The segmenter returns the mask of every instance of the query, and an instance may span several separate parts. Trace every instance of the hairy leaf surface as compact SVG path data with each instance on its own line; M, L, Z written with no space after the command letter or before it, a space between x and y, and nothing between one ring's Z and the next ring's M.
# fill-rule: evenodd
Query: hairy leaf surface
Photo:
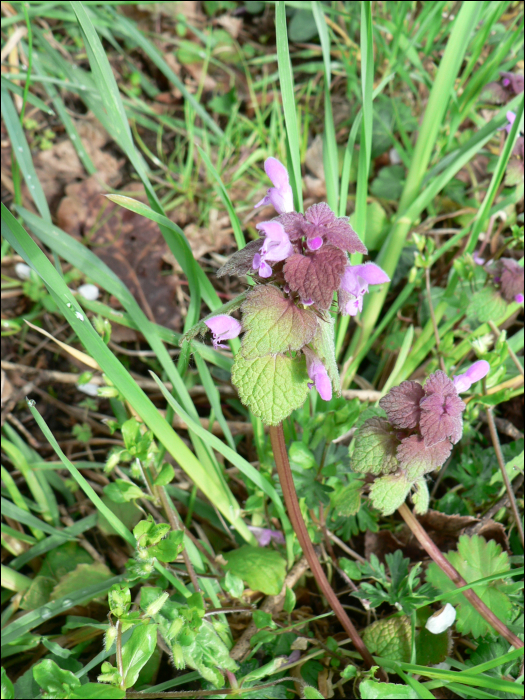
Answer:
M390 474L377 479L373 484L370 491L370 498L375 508L379 509L385 515L391 515L399 506L403 504L411 487L411 483L402 472L398 474Z
M347 262L347 256L343 251L333 246L325 245L313 255L293 254L286 262L284 268L284 274L286 281L292 290L298 292L303 300L311 299L322 309L328 309L332 302L333 294L339 287L342 275Z
M380 407L384 409L392 425L401 429L410 429L416 427L419 422L421 413L420 402L425 394L423 387L415 381L404 381L398 386L392 388L379 402Z
M356 443L351 462L352 470L361 473L369 473L377 475L388 474L397 471L399 466L396 456L396 451L399 444L394 432L388 421L382 418L376 417L365 421L356 436Z
M242 342L242 354L248 359L298 350L311 341L317 330L317 315L309 309L299 308L291 298L287 297L274 285L257 286L249 293L241 308L243 315L243 326L246 332Z
M241 401L250 408L253 414L262 419L266 425L276 425L289 416L291 412L303 404L308 393L308 378L304 356L292 358L283 355L269 356L247 360L240 353L236 356L232 371L232 381L238 391Z

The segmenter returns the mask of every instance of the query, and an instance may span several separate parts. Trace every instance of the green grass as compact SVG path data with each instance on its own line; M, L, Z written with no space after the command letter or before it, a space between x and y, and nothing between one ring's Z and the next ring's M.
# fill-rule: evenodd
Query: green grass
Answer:
M405 379L423 379L439 366L434 334L439 334L444 364L450 373L484 355L492 364L488 396L475 395L467 407L464 439L457 446L430 507L452 515L444 497L455 498L462 515L483 515L504 493L496 490L479 504L465 496L467 485L454 476L462 459L475 469L475 449L491 450L478 416L490 404L506 415L507 401L524 393L519 371L508 355L508 347L521 357L523 344L519 304L509 304L494 322L508 326L508 336L482 352L492 328L455 304L461 292L472 296L479 285L471 258L490 225L499 231L493 254L523 256L523 183L510 187L505 178L516 140L523 129L523 94L497 107L482 100L484 87L523 60L523 12L518 2L442 2L356 3L266 2L263 15L238 14L244 30L233 40L220 22L232 12L228 3L202 3L196 19L158 7L138 23L136 3L14 2L2 18L3 43L21 26L28 30L16 49L24 60L2 73L2 115L12 153L12 199L2 209L2 256L9 271L21 257L35 276L24 283L10 272L2 277L5 290L24 302L3 321L3 331L22 359L29 326L55 331L62 348L80 349L98 365L111 398L104 421L117 430L98 451L73 456L62 444L70 438L62 423L33 392L8 410L23 421L3 425L2 508L3 575L2 650L10 677L29 666L40 641L83 666L72 668L77 678L96 675L117 649L100 650L100 637L85 641L61 630L68 610L87 601L106 615L108 588L131 577L126 572L20 610L20 602L39 587L38 575L61 547L99 546L113 573L121 570L109 560L101 520L108 521L122 556L138 561L134 524L108 500L105 488L130 479L143 494L134 501L139 516L187 523L185 560L155 561L152 584L175 591L179 604L189 606L195 592L186 570L191 565L224 645L234 641L225 609L260 601L230 596L222 557L233 547L258 544L249 526L282 530L286 544L271 550L290 568L301 554L286 511L265 427L228 390L238 338L230 342L231 353L216 352L206 338L186 343L174 359L181 336L240 289L214 280L213 269L256 236L253 204L269 186L262 164L271 155L287 163L297 212L323 198L339 216L352 215L352 225L393 282L369 293L361 316L336 318L336 351L344 389L387 391ZM179 333L150 321L128 287L89 246L60 229L34 162L44 128L52 128L52 144L69 139L88 177L96 174L95 164L79 134L78 123L87 114L110 135L107 150L124 161L125 183L145 188L148 205L126 191L105 188L108 200L155 223L180 268L186 307ZM397 517L382 519L363 501L357 515L337 516L339 490L351 485L346 448L332 441L353 429L366 401L334 401L326 405L314 396L285 423L302 510L336 590L343 585L334 565L340 553L326 529L361 552L365 531L398 531ZM522 694L518 666L523 651L465 634L469 651L448 660L449 671L378 654L376 662L423 699L442 686L462 697L499 697L499 693ZM308 635L308 614L300 621L293 606L254 639L248 658L262 666L289 653L285 634ZM335 637L324 638L324 647L302 652L302 679L317 686L316 658L330 667L336 692L349 693L351 685L339 671L359 658ZM136 416L151 433L158 453L119 463L119 473L103 469L111 447L123 449L122 421ZM206 231L215 212L228 217L232 244L196 261L185 228L187 221ZM513 556L505 582L517 612L523 555L509 513L500 510L495 518L504 525ZM173 687L196 688L203 672L177 672L164 662L162 683L144 675L144 688L159 695ZM321 135L325 197L314 196L304 185L310 144ZM142 334L127 356L97 331L105 320ZM98 285L102 297L89 302L70 290L84 280ZM437 329L432 326L425 300L425 267L430 269ZM90 431L103 424L100 403L83 403ZM394 163L393 148L399 161L391 195L376 184ZM154 486L165 460L177 467L172 485ZM47 346L41 356L61 369L70 361ZM494 574L468 584L477 591L502 581L503 574ZM488 644L490 659L471 665L469 652ZM520 454L520 440L504 438L507 461ZM435 590L417 607L418 615L445 597ZM346 597L361 630L367 625L355 598ZM139 388L137 374L157 382L155 393ZM40 389L65 402L54 383L42 383ZM508 109L517 114L509 135L503 131ZM261 671L261 678L277 679L277 666ZM380 611L380 618L401 614L391 606ZM41 455L20 426L43 446ZM67 430L84 422L71 414ZM173 429L173 419L187 424L185 431ZM283 646L275 653L267 634ZM415 637L410 660L418 661ZM316 468L303 468L312 454ZM307 577L299 586L313 589Z

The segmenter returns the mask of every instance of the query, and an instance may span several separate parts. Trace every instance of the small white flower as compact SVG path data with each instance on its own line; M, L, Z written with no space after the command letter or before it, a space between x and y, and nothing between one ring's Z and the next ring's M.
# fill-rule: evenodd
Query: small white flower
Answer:
M395 148L391 148L389 152L389 156L390 160L391 163L396 165L402 163L402 160L398 152Z
M30 279L31 273L31 267L24 263L20 262L15 265L15 272L21 280L25 280Z
M90 396L98 396L98 385L93 383L87 383L85 384L77 384L77 389L82 392Z
M456 610L449 602L444 607L427 619L425 626L427 630L434 634L440 634L452 626L456 618Z
M99 294L99 289L95 285L87 283L89 284L84 284L79 287L77 291L82 297L90 301L98 300Z
M75 310L75 314L77 318L81 321L84 321L84 317L80 312L76 311Z

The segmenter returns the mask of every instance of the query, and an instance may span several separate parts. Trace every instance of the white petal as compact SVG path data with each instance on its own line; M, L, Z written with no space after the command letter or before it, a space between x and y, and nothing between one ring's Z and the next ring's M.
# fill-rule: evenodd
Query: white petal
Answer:
M98 385L97 385L93 383L87 383L85 384L81 384L77 385L77 389L82 392L90 396L97 396L98 394Z
M15 272L20 279L25 280L30 279L31 267L24 263L20 262L15 265Z
M426 629L435 634L439 634L451 627L455 620L456 616L456 609L448 602L443 608L428 619L425 625Z
M84 284L79 287L77 291L83 297L88 300L93 301L98 299L99 295L99 289L95 285L87 283L89 284Z

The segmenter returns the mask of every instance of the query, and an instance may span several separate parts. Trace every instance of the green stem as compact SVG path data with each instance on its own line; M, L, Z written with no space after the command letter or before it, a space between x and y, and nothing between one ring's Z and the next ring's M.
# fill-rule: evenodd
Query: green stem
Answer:
M376 665L371 655L335 594L328 581L313 547L300 508L294 484L287 453L282 424L270 427L270 438L285 502L290 520L307 561L321 591L326 598L330 606L355 646L368 668ZM381 670L378 675L385 676Z
M398 510L398 511L420 544L427 553L458 588L469 585L461 576L459 573L445 557L415 517L405 503ZM507 628L507 627L486 605L472 589L463 590L463 594L471 604L490 625L515 648L520 648L524 646L523 642Z

